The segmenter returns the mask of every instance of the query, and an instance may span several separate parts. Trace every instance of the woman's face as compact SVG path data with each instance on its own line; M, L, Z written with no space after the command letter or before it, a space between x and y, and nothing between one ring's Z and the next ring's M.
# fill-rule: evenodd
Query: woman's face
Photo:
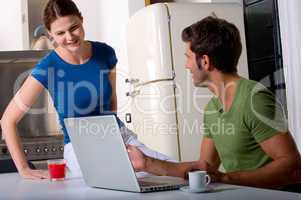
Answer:
M77 16L73 15L69 15L69 16L60 17L55 20L55 21L51 23L50 28L49 34L59 46L71 52L76 52L81 49L80 48L83 43L84 39L84 35L85 35L83 27L83 23L82 19Z

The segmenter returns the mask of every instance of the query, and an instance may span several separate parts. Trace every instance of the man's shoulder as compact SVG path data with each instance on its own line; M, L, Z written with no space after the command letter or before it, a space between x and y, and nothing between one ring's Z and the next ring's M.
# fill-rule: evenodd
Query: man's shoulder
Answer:
M244 92L249 93L251 91L258 85L262 86L262 84L256 81L244 78L241 78L240 84Z
M259 82L256 81L243 78L242 77L241 84L241 88L240 92L239 97L243 97L247 99L246 100L252 101L252 99L260 97L260 98L264 98L268 96L273 96L273 93L265 86Z
M257 81L244 78L241 78L241 84L244 88L245 89L249 89L249 93L251 91L260 91L264 90L267 91L271 91L268 88L261 83Z

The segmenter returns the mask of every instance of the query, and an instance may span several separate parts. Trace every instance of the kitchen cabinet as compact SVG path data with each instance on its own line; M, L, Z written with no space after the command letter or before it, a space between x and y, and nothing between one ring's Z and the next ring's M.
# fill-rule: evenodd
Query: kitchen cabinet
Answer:
M273 91L286 109L286 97L284 76L283 69L282 55L280 35L280 31L277 0L244 0L245 25L246 33L247 50L249 73L249 78L260 82Z

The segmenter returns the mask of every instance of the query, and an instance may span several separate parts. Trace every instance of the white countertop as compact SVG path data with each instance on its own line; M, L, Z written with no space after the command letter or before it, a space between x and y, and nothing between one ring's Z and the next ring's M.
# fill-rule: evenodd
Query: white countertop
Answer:
M134 193L109 190L87 187L82 178L70 178L63 181L58 181L52 182L49 180L39 180L41 181L26 180L22 179L17 173L11 173L7 174L0 174L0 199L18 199L29 200L40 199L38 200L47 199L55 200L64 199L106 199L104 200L112 199L133 200L137 199L158 200L158 199L162 200L166 199L171 200L183 200L187 199L192 200L198 200L202 199L211 200L209 199L216 200L220 199L227 200L236 200L240 199L247 200L301 200L301 193L293 193L245 187L221 184L212 184L214 191L207 193L187 193L179 190L148 193Z

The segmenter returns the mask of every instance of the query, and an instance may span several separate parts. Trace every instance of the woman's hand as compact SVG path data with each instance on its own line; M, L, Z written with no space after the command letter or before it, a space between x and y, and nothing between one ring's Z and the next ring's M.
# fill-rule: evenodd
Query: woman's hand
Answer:
M130 145L125 146L127 147L128 154L131 161L134 169L136 170L134 171L145 171L146 167L146 158L147 158L137 147Z
M49 179L49 174L47 170L35 170L31 169L28 167L29 168L25 168L19 171L19 175L20 174L22 178L27 179L39 180L40 179Z

